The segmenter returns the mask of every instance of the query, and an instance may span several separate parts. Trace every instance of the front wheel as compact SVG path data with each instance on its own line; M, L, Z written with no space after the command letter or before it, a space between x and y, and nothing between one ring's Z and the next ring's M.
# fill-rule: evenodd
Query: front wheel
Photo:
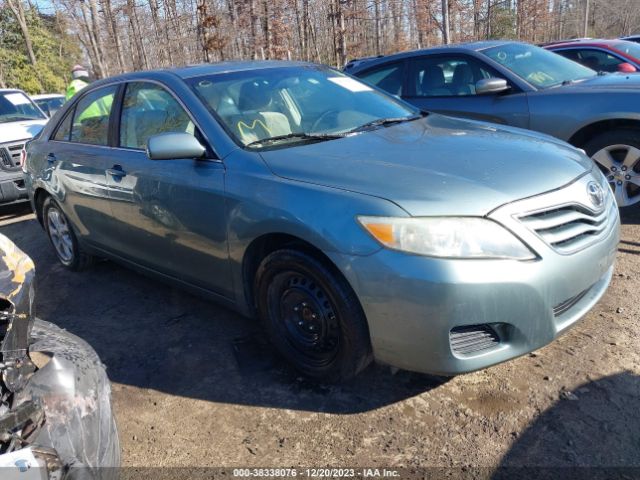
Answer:
M350 380L369 364L371 353L368 329L364 314L355 294L342 276L311 256L300 251L287 249L273 252L262 261L258 269L255 280L256 303L259 315L272 342L278 351L301 372L310 377L323 381L338 382Z
M57 203L49 196L44 202L42 210L45 230L54 248L57 257L63 265L71 270L78 271L83 269L91 263L92 257L85 253L80 247L68 219Z
M614 194L619 207L627 207L640 202L640 130L621 129L602 133L590 140L584 147L587 154L592 157L607 178Z

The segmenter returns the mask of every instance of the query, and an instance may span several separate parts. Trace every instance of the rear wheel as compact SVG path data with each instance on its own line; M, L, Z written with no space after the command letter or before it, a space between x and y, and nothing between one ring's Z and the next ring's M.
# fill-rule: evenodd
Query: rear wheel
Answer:
M584 147L588 155L592 157L605 175L613 191L619 207L627 207L640 202L640 130L621 129L602 133L590 140Z
M61 263L66 267L72 270L77 271L81 270L89 265L92 261L92 257L84 252L80 247L70 224L66 216L57 203L49 196L43 203L42 217L47 234L54 248L56 255Z
M296 250L279 250L266 257L259 266L255 282L256 301L259 315L272 342L280 353L302 373L319 380L337 382L349 380L367 366L371 359L371 353L367 323L357 298L345 280L312 256Z

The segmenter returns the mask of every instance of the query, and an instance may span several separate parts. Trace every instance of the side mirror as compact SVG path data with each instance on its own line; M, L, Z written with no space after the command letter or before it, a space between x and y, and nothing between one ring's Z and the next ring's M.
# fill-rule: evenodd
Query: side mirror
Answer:
M476 94L481 95L491 94L495 94L503 92L509 90L510 87L505 79L497 78L489 78L485 79L482 79L476 82Z
M148 139L146 151L148 157L153 160L182 159L188 158L193 159L202 158L205 154L206 150L194 136L188 133L178 133L170 132L152 136Z
M625 62L618 64L617 69L618 72L629 73L633 73L637 72L637 71L636 67L629 63Z

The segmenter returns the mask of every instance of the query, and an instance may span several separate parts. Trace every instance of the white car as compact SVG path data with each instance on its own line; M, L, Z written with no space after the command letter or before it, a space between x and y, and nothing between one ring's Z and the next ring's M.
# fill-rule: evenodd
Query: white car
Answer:
M31 95L31 100L33 100L40 109L50 118L54 115L57 110L65 103L66 99L64 95L60 94L40 94L36 95Z
M0 89L0 204L14 203L28 200L21 168L25 143L39 133L48 120L46 115L23 91L14 89Z

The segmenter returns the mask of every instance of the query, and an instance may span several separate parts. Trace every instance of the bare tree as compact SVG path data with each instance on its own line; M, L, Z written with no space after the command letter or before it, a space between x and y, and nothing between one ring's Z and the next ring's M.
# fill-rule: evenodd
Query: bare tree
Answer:
M449 12L449 0L441 0L442 14L442 22L443 44L450 44L450 35Z
M19 25L23 37L29 60L33 66L37 65L36 57L34 52L30 33L28 27L22 0L6 0L6 2Z
M515 37L524 41L538 42L586 35L618 37L640 31L640 1L634 0L48 0L59 15L70 20L65 28L76 36L93 71L99 77L124 71L236 58L303 59L343 66L351 58L389 53L410 48L423 48L443 43L500 37ZM0 4L6 4L20 29L29 61L35 66L38 52L32 44L27 13L31 11L30 0L0 0Z

